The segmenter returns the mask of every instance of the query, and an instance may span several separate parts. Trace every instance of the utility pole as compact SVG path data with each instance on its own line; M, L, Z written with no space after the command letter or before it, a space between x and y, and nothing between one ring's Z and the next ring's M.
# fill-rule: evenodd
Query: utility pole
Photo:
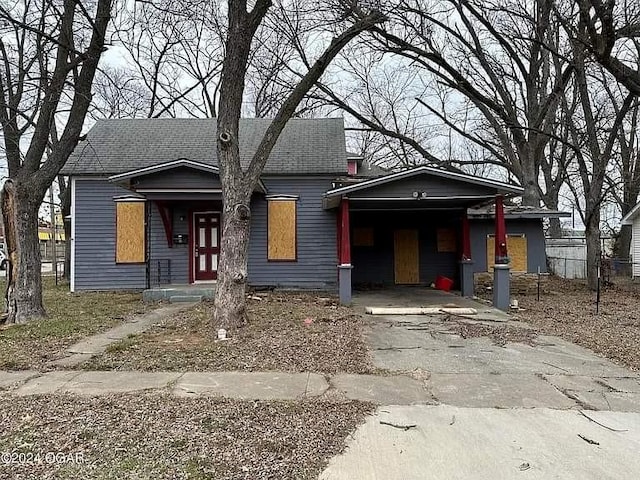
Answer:
M53 182L49 189L49 194L50 216L51 228L50 228L52 243L51 247L52 261L52 266L55 277L55 284L58 285L57 259L56 246L56 226L55 211L53 191Z

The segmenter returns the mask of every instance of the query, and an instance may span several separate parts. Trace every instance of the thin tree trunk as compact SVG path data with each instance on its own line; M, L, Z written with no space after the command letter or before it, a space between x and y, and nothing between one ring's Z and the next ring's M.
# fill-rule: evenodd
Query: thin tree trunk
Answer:
M588 285L591 290L595 290L597 287L597 274L600 263L601 255L600 232L600 213L598 208L589 216L585 230L587 253L587 271Z
M7 310L6 323L25 323L32 319L45 317L46 313L42 301L42 288L40 267L41 263L40 250L38 240L38 214L40 202L34 200L24 192L24 188L19 182L9 179L5 183L2 190L2 213L5 229L5 239L9 264L7 268L7 281L5 299Z
M63 180L59 175L58 180L60 192L59 197L61 205L61 214L63 219L65 243L64 268L62 278L70 282L71 248L71 225L67 218L70 218L71 202L71 194L70 185Z

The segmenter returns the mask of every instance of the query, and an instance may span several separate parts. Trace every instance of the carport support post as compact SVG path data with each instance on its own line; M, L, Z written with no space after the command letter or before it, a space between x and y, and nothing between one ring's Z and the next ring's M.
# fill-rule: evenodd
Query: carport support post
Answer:
M342 198L340 206L338 227L339 253L339 263L338 267L339 279L339 299L341 304L348 305L352 302L352 288L351 273L352 267L351 263L350 240L350 230L349 207L349 203L347 198Z
M510 271L507 247L505 218L504 217L503 197L499 194L496 198L495 209L495 256L494 271L493 294L493 306L506 312L509 308L510 302Z
M461 295L465 297L472 297L474 294L474 282L473 261L471 255L470 228L467 213L465 210L462 219L462 257L460 263L460 271Z

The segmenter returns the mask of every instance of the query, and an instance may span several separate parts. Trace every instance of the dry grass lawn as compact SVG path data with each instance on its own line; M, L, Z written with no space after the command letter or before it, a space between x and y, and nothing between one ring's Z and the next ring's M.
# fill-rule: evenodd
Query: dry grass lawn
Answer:
M203 479L230 480L293 479L299 480L316 479L329 459L343 450L345 439L374 407L358 402L336 403L310 401L293 403L240 401L210 398L178 399L162 395L139 394L92 398L67 396L9 397L0 395L0 425L0 452L22 453L32 458L39 453L42 463L22 464L0 464L0 479L36 478L41 479ZM53 458L48 452L58 453L58 462L46 463Z
M67 347L87 336L104 331L126 320L132 315L146 311L149 307L142 303L140 293L112 292L89 292L77 294L70 293L67 285L56 285L53 277L43 277L44 302L49 318L25 325L11 326L0 326L0 370L46 369L46 362L61 357L61 352Z
M130 337L109 347L106 353L83 364L79 368L94 370L123 370L198 371L241 370L248 371L273 370L295 372L308 371L330 373L340 372L366 373L372 370L366 345L362 335L362 318L351 309L337 305L336 299L309 293L282 293L255 294L248 299L249 324L235 332L228 341L215 341L211 322L213 304L205 302L166 321L143 334Z

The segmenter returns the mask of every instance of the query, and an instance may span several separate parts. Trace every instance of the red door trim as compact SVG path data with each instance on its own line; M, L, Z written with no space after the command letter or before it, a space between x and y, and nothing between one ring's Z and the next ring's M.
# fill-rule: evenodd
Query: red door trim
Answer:
M213 281L217 280L217 270L219 263L219 253L221 243L222 215L220 211L202 210L194 210L191 212L190 231L190 283L199 282L198 267L195 262L197 243L195 239L196 234L200 232L196 223L196 217L201 216L209 219L207 222L208 227L205 231L205 242L208 253L206 253L206 270L202 272L206 275L200 275L201 281ZM217 229L216 247L212 247L211 229L213 226L210 219L216 219ZM210 255L216 254L218 258L215 271L213 268ZM212 278L205 278L209 276L210 274ZM210 241L206 241L207 237Z

